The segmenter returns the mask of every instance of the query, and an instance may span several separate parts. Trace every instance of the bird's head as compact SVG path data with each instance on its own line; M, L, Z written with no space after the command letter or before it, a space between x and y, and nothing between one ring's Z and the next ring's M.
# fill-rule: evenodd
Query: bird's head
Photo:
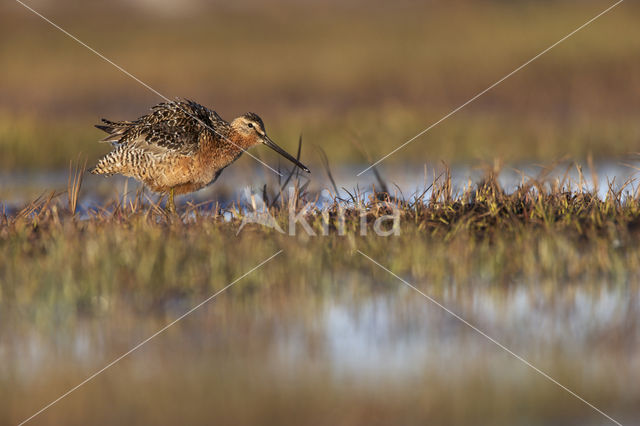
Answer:
M311 171L305 166L270 139L267 134L262 120L257 114L249 112L235 119L231 122L231 126L236 134L240 137L242 145L245 149L255 145L262 144L266 145L287 159L306 172Z

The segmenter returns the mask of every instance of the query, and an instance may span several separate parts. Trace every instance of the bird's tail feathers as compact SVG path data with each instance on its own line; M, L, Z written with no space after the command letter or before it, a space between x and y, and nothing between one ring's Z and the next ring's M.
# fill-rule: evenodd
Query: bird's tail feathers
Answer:
M95 167L89 170L91 174L102 175L109 176L119 172L121 165L120 159L117 151L112 151L99 160Z
M104 118L101 121L105 124L96 124L95 127L107 133L107 136L98 142L109 142L115 144L119 142L121 138L124 133L132 123L127 121L117 122L111 121Z

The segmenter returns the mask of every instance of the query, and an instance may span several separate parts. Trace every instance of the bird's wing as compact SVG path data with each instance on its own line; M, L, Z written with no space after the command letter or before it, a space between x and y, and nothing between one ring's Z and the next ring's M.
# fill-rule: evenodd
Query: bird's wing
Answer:
M181 101L179 102L162 103L153 107L151 113L132 121L126 121L116 122L103 119L104 125L95 126L109 134L102 140L117 145L126 145L158 154L168 152L183 154L192 154L198 150L200 140L206 136L221 136L216 129L224 129L227 124L216 112L209 109L192 101Z

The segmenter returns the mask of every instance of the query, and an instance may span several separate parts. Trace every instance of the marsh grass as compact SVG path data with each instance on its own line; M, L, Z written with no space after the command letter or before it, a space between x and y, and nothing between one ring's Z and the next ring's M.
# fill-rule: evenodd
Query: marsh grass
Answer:
M167 214L161 203L140 193L125 200L115 200L89 209L80 216L76 213L82 180L77 167L71 169L69 193L65 204L63 195L53 192L43 195L16 212L0 214L0 249L2 256L0 301L32 306L51 297L62 297L70 303L91 306L104 295L118 297L131 288L139 296L129 300L150 307L157 301L192 292L203 294L215 288L221 275L230 279L252 260L268 256L279 247L290 252L292 257L312 268L362 261L351 257L358 247L377 257L392 258L396 267L433 280L510 283L520 281L601 279L625 281L637 277L640 265L640 199L633 180L618 186L611 184L605 197L599 198L594 190L587 189L583 175L575 184L567 178L526 178L514 191L506 192L497 181L497 170L488 171L483 180L455 191L448 168L423 191L405 199L400 194L351 192L348 198L335 197L331 204L310 209L305 218L317 235L311 237L298 225L293 236L289 236L289 206L294 205L297 212L309 201L318 206L318 197L310 193L290 174L296 189L293 201L283 186L263 189L264 207L239 202L223 206L217 203L183 205L178 216ZM251 209L266 207L286 234L253 223L246 226L236 235L244 214ZM394 211L400 211L400 236L380 237L372 229L375 220ZM339 235L336 216L344 211L346 235ZM325 218L329 218L329 235L322 235ZM367 235L362 237L363 212Z
M333 223L328 236L321 236L323 215L319 209L312 209L306 218L318 236L309 236L299 226L294 237L257 225L248 225L237 235L243 215L253 203L182 205L177 216L167 214L161 203L140 193L77 212L82 181L72 166L68 199L52 191L14 212L0 214L0 315L8 365L0 372L1 414L8 423L18 422L144 338L281 249L283 255L230 288L211 310L206 308L134 356L47 413L40 420L53 425L74 418L89 421L97 413L106 425L126 418L166 424L185 418L204 423L211 407L230 423L291 423L290 410L325 423L371 424L370 410L375 407L377 419L430 419L445 424L470 423L477 415L505 425L524 418L540 422L587 419L593 414L576 402L552 397L546 382L522 372L518 363L507 368L492 347L454 367L461 375L455 379L437 363L407 381L371 376L374 387L335 373L325 359L326 341L317 328L324 308L345 297L357 318L358 306L381 294L387 300L413 300L413 295L401 293L399 283L356 252L360 250L440 299L453 286L462 294L484 289L498 299L512 288L534 289L546 295L545 303L554 304L559 294L573 294L578 287L597 295L604 288L631 288L640 277L640 201L633 181L614 186L601 198L586 186L587 178L528 178L509 193L497 183L498 168L491 168L480 181L457 191L446 168L421 192L405 198L399 193L353 191L325 207ZM637 374L633 368L634 325L624 335L606 334L608 341L590 348L596 358L572 358L569 348L549 349L537 362L562 382L580 390L605 408L616 407L631 418L637 411L637 393L626 385L624 396L616 385ZM277 185L263 187L262 196L271 214L287 230L288 208L319 200L291 175ZM278 335L302 332L304 358L289 366L281 351ZM381 238L371 228L373 222L396 207L401 211L401 235ZM38 379L19 369L35 341L41 344L33 369ZM88 359L73 351L86 338L97 357ZM346 235L338 235L334 219L341 209L346 213ZM395 321L407 320L410 310L401 303ZM360 204L366 213L367 235L361 236ZM107 400L119 409L105 412L105 393ZM295 185L293 200L283 185ZM379 187L394 188L380 178ZM339 412L325 409L338 403Z
M68 207L69 211L72 215L76 214L78 203L78 199L85 171L87 168L87 161L86 158L82 162L78 160L75 164L71 160L69 166L68 191L67 189Z

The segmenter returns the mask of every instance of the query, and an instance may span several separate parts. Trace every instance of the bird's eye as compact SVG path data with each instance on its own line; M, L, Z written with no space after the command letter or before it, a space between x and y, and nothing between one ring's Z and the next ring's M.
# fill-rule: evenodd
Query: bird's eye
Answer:
M248 123L248 127L250 128L254 128L254 127L253 123Z

